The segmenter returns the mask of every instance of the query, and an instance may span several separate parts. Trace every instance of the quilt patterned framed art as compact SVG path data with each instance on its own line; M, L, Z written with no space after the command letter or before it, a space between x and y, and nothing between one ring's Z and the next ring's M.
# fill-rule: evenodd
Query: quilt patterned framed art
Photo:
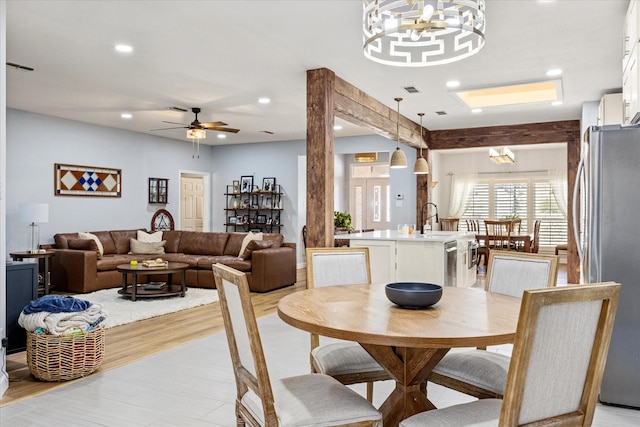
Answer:
M63 164L54 164L54 196L78 196L121 197L122 193L122 173L121 169L87 166Z

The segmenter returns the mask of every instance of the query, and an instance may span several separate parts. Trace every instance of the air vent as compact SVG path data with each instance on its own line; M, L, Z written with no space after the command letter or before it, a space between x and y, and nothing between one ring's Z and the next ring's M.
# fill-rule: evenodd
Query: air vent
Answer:
M167 107L167 110L171 111L182 112L189 112L187 111L189 110L174 106L170 106L172 107Z
M273 133L275 132L265 130L261 130L263 131L259 131L259 133L263 133L271 135L275 134Z
M34 71L34 68L24 65L8 62L6 62L6 65L22 71Z
M438 115L443 116L443 115L447 115L447 112L445 111L436 111L435 113Z
M414 86L405 86L404 89L406 92L411 94L420 93L421 91L417 88Z

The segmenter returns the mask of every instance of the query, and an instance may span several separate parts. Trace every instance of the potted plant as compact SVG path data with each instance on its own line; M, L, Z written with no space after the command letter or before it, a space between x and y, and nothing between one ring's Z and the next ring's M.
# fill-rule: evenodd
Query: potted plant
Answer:
M348 212L344 212L334 211L334 226L337 231L347 231L351 229L351 216Z

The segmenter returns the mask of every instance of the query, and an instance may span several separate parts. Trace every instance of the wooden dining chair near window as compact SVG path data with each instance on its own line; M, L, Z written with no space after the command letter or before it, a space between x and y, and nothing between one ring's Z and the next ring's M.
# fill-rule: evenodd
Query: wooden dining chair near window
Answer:
M312 425L354 425L354 422L363 422L357 425L382 427L381 414L368 402L358 394L331 377L323 374L309 374L281 379L270 379L250 295L246 274L221 264L214 264L212 268L219 296L221 309L237 387L236 408L236 420L238 425L281 427L285 426Z
M618 283L608 283L530 290L524 292L509 370L503 399L484 399L464 404L419 413L401 422L400 427L470 425L518 426L522 425L591 426L603 373L621 287Z
M459 218L441 218L439 219L440 229L442 231L458 231L459 227Z
M488 261L488 257L492 249L505 250L511 250L511 241L510 236L511 234L512 220L484 220L485 228L484 245L486 246L485 261Z
M501 398L503 394L510 360L508 356L483 349L458 352L451 352L446 355L433 370L428 380L441 385L480 398ZM490 252L486 276L485 291L499 293L521 298L525 290L555 286L557 282L558 266L558 256L494 250Z
M531 243L531 252L534 253L538 253L539 251L539 240L541 224L541 220L536 220L534 224L534 228L533 239Z
M346 385L360 383L367 383L367 399L372 402L373 394L373 382L391 379L388 373L357 343L349 341L341 341L328 343L321 345L317 334L311 334L311 371L329 375ZM319 287L339 285L370 284L371 280L369 252L368 248L307 248L306 253L306 261L307 285L308 289Z

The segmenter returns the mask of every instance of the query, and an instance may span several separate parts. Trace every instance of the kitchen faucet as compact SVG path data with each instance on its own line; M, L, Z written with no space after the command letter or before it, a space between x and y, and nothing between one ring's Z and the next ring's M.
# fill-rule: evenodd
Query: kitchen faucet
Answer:
M421 210L420 221L421 230L421 234L425 234L425 223L424 214L425 208L429 205L430 205L434 206L435 210L435 214L430 216L426 218L427 221L431 218L435 216L435 220L437 224L439 221L438 212L438 208L436 204L431 202L427 202L422 206Z

